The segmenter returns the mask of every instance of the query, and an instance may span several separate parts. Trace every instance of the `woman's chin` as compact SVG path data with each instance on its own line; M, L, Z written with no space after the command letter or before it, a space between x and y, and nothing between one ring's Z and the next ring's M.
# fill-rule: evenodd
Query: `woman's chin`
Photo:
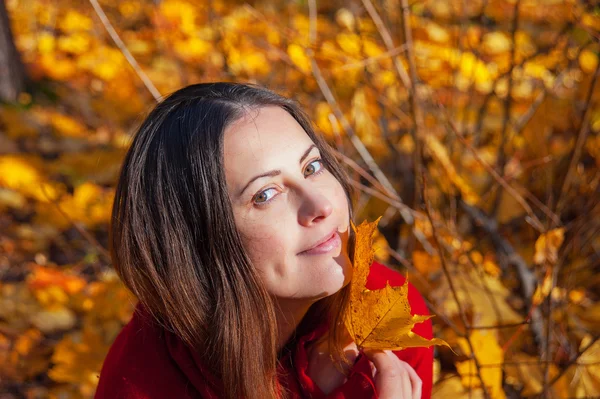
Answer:
M332 273L330 281L328 285L328 295L331 295L337 292L347 285L351 280L353 271L351 262L347 256L341 256L335 259L336 264Z

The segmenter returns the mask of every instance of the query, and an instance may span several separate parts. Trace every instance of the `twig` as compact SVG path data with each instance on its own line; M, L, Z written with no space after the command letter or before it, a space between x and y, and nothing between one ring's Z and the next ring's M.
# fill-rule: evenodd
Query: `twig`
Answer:
M356 135L349 122L341 110L334 96L322 75L319 67L314 57L314 51L309 47L306 52L311 62L313 75L323 95L332 109L336 118L337 118L355 148L379 182L388 190L392 192L401 200L399 195L389 180L381 170L374 160L368 150ZM310 20L310 30L309 35L311 39L311 47L316 39L316 5L315 0L308 0ZM413 220L412 215L404 210L399 211L407 223L412 224Z
M467 331L465 337L470 349L472 358L476 367L477 373L485 398L491 398L481 375L481 368L468 333L469 327L468 329L469 324L459 299L444 257L442 252L442 248L437 237L437 231L433 219L429 201L426 195L427 184L424 173L422 177L423 181L423 192L422 196L426 207L426 211L432 228L432 236L439 250L439 255L442 267L452 294L455 301L462 321Z
M519 20L519 13L520 1L518 0L514 4L511 32L511 39L510 66L509 70L511 71L508 75L508 84L506 97L504 103L504 117L502 131L501 141L498 148L497 167L497 171L501 177L504 175L504 170L506 162L506 155L505 146L508 139L508 129L510 124L511 118L512 89L513 85L513 72L516 61L516 42L515 38ZM502 197L502 187L499 187L497 191L496 196L492 205L490 215L495 218L499 209L499 205Z
M539 231L544 231L544 226L527 203L519 193L510 186L506 180L499 175L495 170L482 159L464 137L458 130L449 116L446 116L447 123L451 130L459 139L472 153L475 159L508 191L527 212L534 227ZM554 216L551 212L548 216L552 218ZM440 105L440 110L445 111L445 109Z
M59 203L58 202L57 198L51 198L48 193L44 184L41 184L40 186L44 195L47 199L50 202L54 205L59 213L68 220L87 241L95 247L98 251L110 264L111 260L112 262L110 254L90 233L71 218L67 213L63 211Z
M477 122L473 129L469 135L473 135L475 133L480 133L474 136L474 145L477 146L479 138L480 137L483 124L483 120L486 113L487 107L494 94L498 84L502 78L511 74L514 68L518 67L522 67L528 62L538 57L549 53L557 48L557 46L552 45L547 47L539 49L533 54L522 59L518 64L514 63L512 64L510 69L499 74L494 81L492 89L485 97L481 106L478 112ZM566 35L572 27L572 23L567 23L556 36L552 43L560 43L560 38L564 35ZM516 126L514 130L519 130Z
M480 210L467 204L461 200L460 205L476 224L480 226L490 237L495 248L506 256L507 264L516 266L518 276L521 282L521 289L524 297L529 302L533 296L537 280L535 276L521 256L517 253L509 242L499 234L496 221L490 218ZM540 310L536 307L529 304L532 321L532 330L540 346L545 346L543 330L543 319Z
M559 214L564 203L565 194L570 188L572 178L576 165L578 162L589 131L589 122L592 112L592 108L590 105L598 77L600 74L600 63L598 63L590 85L590 88L587 94L584 108L584 112L574 152L570 162L568 170L562 185L557 203L556 209Z
M398 54L400 54L406 50L407 46L404 44L382 53L376 56L370 57L367 58L358 62L348 63L338 67L332 69L335 70L343 70L359 68L364 67L379 60L389 57L395 58Z
M405 210L409 212L415 212L411 208L400 202L395 199L391 198L380 192L364 185L359 182L355 180L351 179L350 182L354 187L389 204L390 206L394 207L399 210Z
M376 179L374 178L365 170L353 160L344 154L336 150L335 155L337 156L345 163L358 173L364 178L368 181L379 190L387 196L399 202L400 202L395 192L389 190L384 186ZM407 205L401 204L405 206L410 209Z
M470 329L473 330L478 330L497 329L512 328L530 324L530 320L525 320L525 321L517 323L504 324L489 326L471 326Z
M579 351L576 356L567 363L563 368L553 379L548 382L548 386L551 387L565 374L569 367L576 363L579 358L591 347L600 339L600 334L591 340L589 344Z
M115 44L121 51L136 73L157 102L161 101L162 96L149 78L137 62L117 33L97 0L89 0L99 18Z
M483 270L475 264L471 257L471 251L466 251L466 255L467 259L473 270L477 271L477 276L486 294L492 305L493 309L496 314L497 319L502 323L503 321L501 313L498 307L498 303L497 302L496 297L491 291L483 275Z
M396 47L393 42L391 35L370 0L362 0L363 4L377 28L383 40L388 52L392 52ZM399 76L405 88L410 92L412 92L414 88L411 79L397 57L393 57L392 60ZM404 45L407 51L411 51L408 40ZM405 7L403 3L401 7Z
M418 96L417 84L418 80L414 58L414 52L410 22L409 8L407 0L401 0L402 14L402 22L404 29L405 42L407 55L407 59L409 66L410 78L400 61L398 57L393 57L395 69L409 95L410 112L413 119L414 128L411 132L415 146L413 159L414 165L414 193L415 197L412 203L416 204L420 202L418 196L421 192L420 187L421 170L422 164L421 159L420 138L423 133L423 117ZM390 33L377 11L370 0L361 0L374 23L388 51L392 51L395 47Z

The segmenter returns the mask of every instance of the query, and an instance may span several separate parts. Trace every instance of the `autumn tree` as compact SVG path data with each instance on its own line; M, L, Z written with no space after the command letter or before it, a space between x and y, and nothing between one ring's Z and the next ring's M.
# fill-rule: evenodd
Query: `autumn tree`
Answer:
M25 76L23 66L20 59L20 56L15 46L9 20L9 18L4 0L0 0L0 100L7 101L16 101L19 94L23 91L24 87Z

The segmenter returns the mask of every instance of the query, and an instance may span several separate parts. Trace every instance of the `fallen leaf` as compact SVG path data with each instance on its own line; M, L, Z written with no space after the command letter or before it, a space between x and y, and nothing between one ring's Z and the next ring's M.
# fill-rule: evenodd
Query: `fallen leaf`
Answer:
M504 368L506 376L506 381L510 384L522 389L520 396L525 397L542 393L544 380L544 367L543 363L539 361L539 358L522 353L516 353L509 359L505 359L507 363ZM559 380L550 387L550 397L562 398L563 397L568 397L568 382L565 374ZM549 376L552 380L559 372L557 365L551 364L549 368Z
M480 372L481 378L486 388L492 399L499 399L506 398L502 386L502 364L504 361L504 353L497 340L496 335L493 331L483 330L475 330L470 334L469 339L473 347L474 355L477 359L481 368ZM467 388L476 388L481 386L481 382L477 373L477 368L473 359L455 363L457 370L461 376L463 386ZM458 343L464 353L472 357L470 346L467 339L462 337L458 339Z
M600 397L600 340L593 341L592 336L588 334L581 341L579 350L582 351L587 348L579 358L576 364L570 367L570 372L573 377L570 383L570 397L581 398Z
M478 326L485 326L500 325L506 323L518 323L523 322L523 316L517 313L508 302L511 292L503 283L502 279L481 272L474 268L468 268L455 275L455 289L457 298L465 312L472 313L473 317L473 323ZM438 288L431 293L431 297L439 308L443 309L446 317L453 317L460 314L457 304L446 279L442 281Z
M454 374L441 378L440 381L433 386L432 394L432 398L437 399L458 398L481 399L485 398L481 389L474 389L466 390L461 382L460 376Z
M350 304L345 319L347 329L359 348L366 348L380 350L399 350L410 347L419 347L435 345L449 345L443 340L436 338L428 340L412 332L414 325L430 319L434 315L411 315L411 309L408 299L408 278L401 287L391 287L388 282L385 288L372 291L365 288L370 268L374 258L374 254L371 241L380 218L371 223L365 221L358 228L352 225L356 235L353 276L350 289Z

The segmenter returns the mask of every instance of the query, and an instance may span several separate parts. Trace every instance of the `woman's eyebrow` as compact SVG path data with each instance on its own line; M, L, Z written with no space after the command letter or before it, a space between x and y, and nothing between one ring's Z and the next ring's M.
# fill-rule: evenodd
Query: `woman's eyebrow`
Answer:
M266 172L253 177L248 182L242 189L237 196L241 196L251 183L260 178L267 177L273 177L278 175L282 172L279 170L271 170L273 171ZM303 154L300 158L299 163L300 164L305 160L314 148L317 148L315 144L312 144Z
M299 163L300 164L305 160L308 155L309 155L313 148L316 148L316 145L314 144L312 144L303 154L300 158Z
M278 175L282 172L279 170L273 170L268 172L260 174L256 176L249 180L249 181L239 193L238 196L241 196L251 183L260 178L267 177L273 177Z

